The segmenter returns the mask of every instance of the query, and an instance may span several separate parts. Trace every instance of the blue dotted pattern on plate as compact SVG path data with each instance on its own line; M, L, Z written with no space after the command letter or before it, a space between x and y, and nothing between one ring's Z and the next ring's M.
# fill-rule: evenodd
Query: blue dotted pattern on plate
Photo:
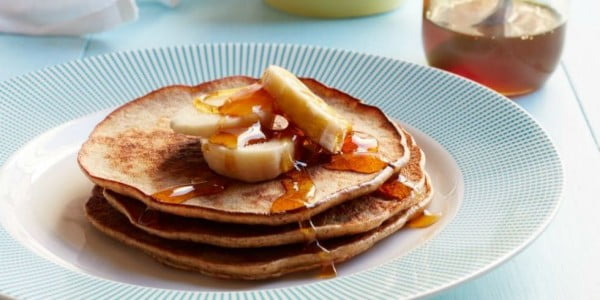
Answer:
M306 46L255 44L208 44L117 53L76 61L35 72L0 83L0 102L2 106L0 129L0 164L31 138L66 121L129 101L159 87L172 84L194 84L229 75L243 74L258 77L268 64L279 64L301 76L312 77L380 107L392 117L412 125L435 139L454 156L464 176L465 190L463 204L454 220L434 239L403 257L369 270L352 275L307 285L275 290L240 292L196 292L155 289L113 282L71 271L43 259L25 249L8 235L4 229L0 231L0 292L17 298L171 298L176 299L192 297L217 299L294 298L392 298L420 296L465 280L493 266L520 249L540 233L552 216L558 204L562 183L562 172L558 155L545 133L529 115L509 100L481 86L444 72L392 59L347 51Z

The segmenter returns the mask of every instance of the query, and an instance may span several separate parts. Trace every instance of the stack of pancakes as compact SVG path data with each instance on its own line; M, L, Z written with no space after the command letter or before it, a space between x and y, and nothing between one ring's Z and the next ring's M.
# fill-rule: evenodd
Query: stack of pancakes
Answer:
M172 86L161 89L128 103L114 111L96 127L80 151L78 161L83 171L96 185L85 207L87 217L96 228L119 241L143 251L164 264L223 278L250 279L271 278L302 270L316 269L328 264L343 262L367 250L380 240L399 230L412 217L421 212L431 199L432 189L424 168L425 156L410 135L391 121L377 108L364 104L348 95L309 79L301 79L307 86L352 123L353 129L374 136L379 144L379 156L389 164L380 171L370 174L327 169L323 164L308 166L306 170L315 186L314 196L304 200L304 207L276 213L271 212L271 204L285 192L281 178L259 183L245 183L232 180L222 192L192 198L180 203L162 201L151 195L171 188L193 184L202 179L200 174L208 171L200 150L200 141L195 137L175 133L169 128L170 117L182 108L189 107L194 97L213 91L255 83L256 79L236 75L195 86ZM404 192L392 197L382 191L391 188Z

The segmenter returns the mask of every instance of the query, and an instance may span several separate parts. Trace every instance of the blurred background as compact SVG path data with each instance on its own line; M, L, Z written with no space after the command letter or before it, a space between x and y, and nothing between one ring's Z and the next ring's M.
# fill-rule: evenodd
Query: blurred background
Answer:
M423 2L418 0L401 0L397 9L390 12L361 18L339 19L323 19L300 17L276 10L259 0L205 0L199 1L185 0L173 8L158 2L139 1L138 20L128 22L103 32L70 37L26 37L10 34L1 35L0 78L3 79L47 66L79 58L115 51L172 45L213 42L250 42L297 43L342 48L397 58L422 64L426 63L421 37L421 14ZM572 1L566 37L567 41L562 60L589 65L600 62L596 59L582 60L586 53L599 53L600 26L595 13L600 10L600 5L597 1L585 0ZM42 55L27 56L28 51L42 50L46 53ZM0 21L0 32L6 30ZM19 58L15 61L13 54L17 54Z

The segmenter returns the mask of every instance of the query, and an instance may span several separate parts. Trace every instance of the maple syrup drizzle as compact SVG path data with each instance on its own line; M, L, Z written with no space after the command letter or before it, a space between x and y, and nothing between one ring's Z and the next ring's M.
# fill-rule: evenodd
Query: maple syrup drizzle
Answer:
M316 229L311 218L307 219L309 220L302 221L298 223L299 225L299 230L303 235L305 244L310 244L316 241L317 239Z
M203 113L229 115L230 116L243 116L253 113L257 113L261 110L272 110L274 99L264 90L260 84L253 84L245 87L214 91L202 97L195 98L193 104L198 111Z
M337 275L337 271L333 259L332 259L330 251L324 247L316 240L315 245L320 249L319 253L319 257L321 261L321 268L317 278L325 279L334 277Z
M249 126L245 126L232 128L222 128L225 118L221 118L218 125L219 129L216 133L209 138L209 142L227 147L231 149L240 148L252 144L261 143L267 141L267 136L261 125L261 119L265 119L265 115L269 114L273 111L274 105L274 99L264 90L260 84L254 84L237 90L227 91L224 93L227 97L221 107L206 103L201 97L194 100L194 105L198 111L213 114L219 114L226 117L242 117L254 114L259 120ZM275 120L264 120L264 122L273 123ZM204 98L206 99L210 98L211 94ZM215 97L220 96L217 92Z
M378 155L371 153L344 153L332 156L330 163L325 166L328 169L344 171L352 171L360 173L369 174L377 172L383 169L387 166L387 163L381 160Z
M275 200L271 207L271 213L276 213L283 212L307 206L308 201L314 196L315 191L315 187L306 168L308 164L303 161L317 161L319 156L323 154L322 149L306 139L303 135L294 128L288 128L286 132L281 132L280 135L290 136L291 135L296 143L296 152L295 169L284 174L285 178L281 181L285 189L285 193ZM327 249L318 242L315 226L310 218L307 220L299 222L299 230L304 237L306 250L312 252L316 252L321 262L321 266L318 277L323 279L336 277L337 273L334 262L328 249Z
M272 204L271 209L271 213L279 213L303 207L308 203L308 200L314 196L315 190L314 184L305 168L311 165L317 164L329 159L329 163L324 166L327 168L341 170L349 170L362 173L374 173L386 167L387 163L383 162L377 155L378 147L378 143L376 139L364 133L357 132L353 132L347 135L342 149L343 153L338 155L333 155L326 154L322 147L306 138L299 129L293 126L289 126L283 130L271 132L270 137L274 138L291 137L295 144L295 160L294 164L295 168L283 175L282 183L285 189L284 194L275 200Z
M224 146L231 149L234 149L238 147L238 135L231 132L224 131L220 131L209 138L209 142L213 144L216 144Z
M378 188L377 193L378 195L388 199L391 199L401 201L409 197L413 189L403 183L404 180L402 176L396 175L389 179L383 184Z
M153 198L161 202L177 204L182 203L190 199L200 196L204 196L216 194L222 192L228 185L230 183L222 178L212 178L207 180L191 184L178 185L152 194Z
M303 207L305 207L308 202L315 195L315 186L307 171L304 169L299 170L293 170L284 174L285 178L281 181L285 190L284 194L277 198L272 204L270 209L271 213L279 213Z
M354 131L346 135L342 149L342 153L362 153L367 152L376 153L378 150L378 141L373 137L365 133L359 132Z
M342 148L342 153L331 156L330 163L324 166L328 169L346 171L352 171L360 173L369 174L377 172L381 170L387 166L387 163L381 159L377 153L378 151L378 141L373 137L365 133L359 132L352 132L346 136Z
M304 235L305 241L305 249L310 252L317 252L320 260L321 267L319 273L317 277L323 279L336 277L337 273L334 262L332 258L329 250L320 244L317 238L316 229L313 223L311 217L305 221L299 222L299 228L300 232Z
M231 96L226 103L218 108L218 112L224 115L233 116L243 116L251 114L256 114L258 115L262 112L273 111L274 99L263 89L261 85L256 84L250 86L245 90L237 93Z
M234 149L244 147L253 144L264 142L267 140L266 134L262 131L260 122L257 122L248 127L243 127L223 129L218 132L210 137L209 140L210 143L221 145L231 149Z
M441 214L437 214L429 212L428 210L425 210L420 214L411 219L407 225L410 228L424 228L430 226L434 224L441 218Z

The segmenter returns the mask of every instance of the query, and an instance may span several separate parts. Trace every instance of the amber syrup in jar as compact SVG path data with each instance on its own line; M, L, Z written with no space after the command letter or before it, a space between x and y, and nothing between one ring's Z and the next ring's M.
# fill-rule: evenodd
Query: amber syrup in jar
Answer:
M423 41L427 59L430 65L471 79L489 87L507 96L526 94L539 88L546 80L556 67L561 53L565 34L565 21L561 15L549 6L532 2L513 0L512 7L508 12L504 23L498 24L483 21L495 10L498 0L472 0L468 1L436 0L424 0L422 27Z

